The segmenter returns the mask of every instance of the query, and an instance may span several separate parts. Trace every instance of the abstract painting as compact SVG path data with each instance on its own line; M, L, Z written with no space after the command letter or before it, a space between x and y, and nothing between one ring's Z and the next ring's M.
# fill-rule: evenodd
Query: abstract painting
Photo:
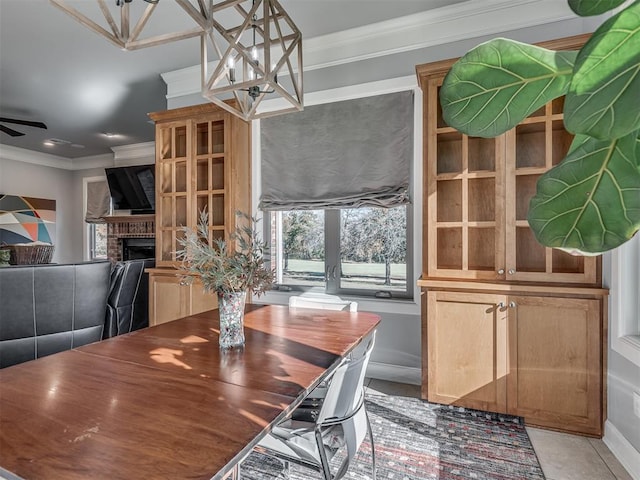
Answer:
M0 194L0 245L5 244L31 243L36 241L55 244L56 201L52 200L20 196Z

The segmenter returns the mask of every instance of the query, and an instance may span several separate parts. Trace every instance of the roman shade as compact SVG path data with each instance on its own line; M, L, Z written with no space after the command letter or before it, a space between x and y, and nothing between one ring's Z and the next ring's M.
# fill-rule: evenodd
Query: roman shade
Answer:
M87 182L87 190L85 222L90 223L104 223L104 217L108 215L110 210L110 194L107 182L103 181Z
M268 118L261 120L262 190L260 208L264 210L288 210L350 208L366 206L391 207L407 203L411 161L413 156L413 91L404 91L395 93L306 107L304 111Z

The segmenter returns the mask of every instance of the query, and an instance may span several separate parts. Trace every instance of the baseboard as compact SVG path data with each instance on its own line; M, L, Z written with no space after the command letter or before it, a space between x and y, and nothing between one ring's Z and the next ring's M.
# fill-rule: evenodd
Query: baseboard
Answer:
M376 362L369 362L367 369L367 376L371 378L416 385L421 385L421 368L401 366Z
M629 473L634 480L640 480L640 454L611 422L605 421L605 433L603 441L622 465Z

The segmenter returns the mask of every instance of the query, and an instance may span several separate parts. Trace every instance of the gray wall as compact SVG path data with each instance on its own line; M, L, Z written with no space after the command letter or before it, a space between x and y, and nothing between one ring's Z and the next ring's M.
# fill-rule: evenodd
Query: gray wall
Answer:
M0 193L56 200L56 235L54 255L52 261L58 263L64 263L82 260L82 237L78 230L78 214L82 215L81 199L78 209L78 199L75 194L77 186L74 180L74 175L72 171L4 159L0 150Z

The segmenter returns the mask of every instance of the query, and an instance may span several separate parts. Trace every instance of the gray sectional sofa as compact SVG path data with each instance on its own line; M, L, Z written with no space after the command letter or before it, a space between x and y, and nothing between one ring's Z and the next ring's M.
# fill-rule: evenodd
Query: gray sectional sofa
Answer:
M153 260L130 260L113 264L107 261L70 264L49 264L0 268L0 368L35 359L148 326L147 307L148 280L143 268L153 267Z

